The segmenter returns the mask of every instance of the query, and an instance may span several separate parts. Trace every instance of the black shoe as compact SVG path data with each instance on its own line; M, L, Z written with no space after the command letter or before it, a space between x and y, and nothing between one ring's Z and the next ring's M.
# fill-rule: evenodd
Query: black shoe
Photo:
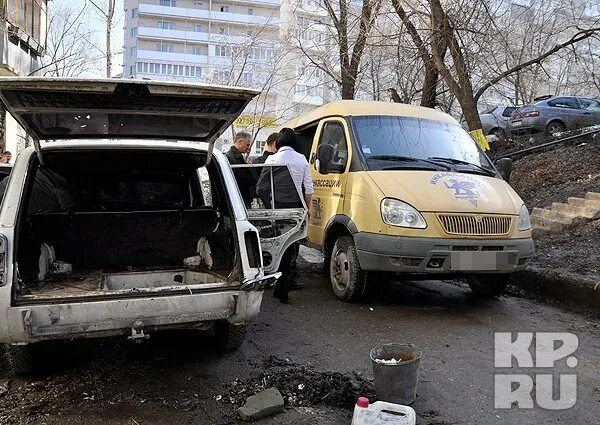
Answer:
M289 285L289 289L292 290L299 290L304 289L304 286L301 285L295 282L291 282Z
M285 304L289 304L289 299L287 295L285 296L278 297L280 302L280 303Z

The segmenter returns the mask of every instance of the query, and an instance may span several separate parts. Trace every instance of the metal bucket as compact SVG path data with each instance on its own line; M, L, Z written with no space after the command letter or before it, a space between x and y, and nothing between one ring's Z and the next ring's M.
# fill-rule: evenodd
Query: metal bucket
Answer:
M418 380L420 360L422 354L421 350L411 343L403 344L386 344L373 348L370 353L373 369L375 387L378 400L404 405L409 405L415 401ZM396 362L392 361L394 358Z

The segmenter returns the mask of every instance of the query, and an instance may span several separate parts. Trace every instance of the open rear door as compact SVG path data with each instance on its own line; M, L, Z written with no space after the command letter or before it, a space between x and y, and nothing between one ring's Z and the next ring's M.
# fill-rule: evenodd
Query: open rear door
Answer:
M279 267L282 255L292 244L305 238L307 234L307 210L304 198L294 183L287 165L231 165L242 196L246 205L248 219L259 231L264 269L266 273L275 272Z
M40 140L88 139L93 138L111 139L140 138L148 140L179 140L207 142L211 153L214 142L225 129L229 127L258 92L243 88L140 80L106 79L101 80L29 77L25 78L1 77L0 82L0 99L10 113L33 138L40 155Z

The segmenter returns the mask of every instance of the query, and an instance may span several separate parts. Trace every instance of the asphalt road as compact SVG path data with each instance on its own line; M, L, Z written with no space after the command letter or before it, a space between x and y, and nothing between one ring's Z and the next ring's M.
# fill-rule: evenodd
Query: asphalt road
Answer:
M381 282L365 304L347 304L337 300L317 271L318 266L301 262L298 281L306 288L291 293L291 305L280 305L270 294L266 294L262 310L241 350L225 355L215 350L213 338L192 333L172 333L154 336L146 343L135 347L121 338L48 345L44 350L50 366L43 375L26 379L9 377L5 371L0 372L0 423L51 424L238 424L230 396L244 390L244 385L271 371L272 359L298 367L309 365L315 372L338 372L352 377L357 372L368 379L372 374L369 352L376 345L389 342L412 342L423 350L417 400L413 405L418 415L417 424L429 425L470 424L598 424L600 415L600 320L521 298L506 295L492 301L474 298L466 285L455 282ZM563 411L538 409L494 410L494 343L494 332L506 332L573 332L579 337L578 366L574 369L578 376L578 401L574 408ZM260 421L265 424L350 424L351 410L324 403L291 408L276 417ZM553 372L569 370L562 360ZM535 373L530 369L513 369L513 373Z

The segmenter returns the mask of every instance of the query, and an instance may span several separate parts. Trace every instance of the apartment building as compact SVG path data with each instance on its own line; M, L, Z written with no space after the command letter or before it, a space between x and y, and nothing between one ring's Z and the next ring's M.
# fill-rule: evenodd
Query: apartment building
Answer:
M42 67L41 59L45 49L47 22L47 0L0 0L0 14L2 18L2 33L0 37L0 76L26 76L35 74ZM0 149L12 151L13 156L25 146L25 134L13 118L2 109L0 113Z
M324 89L324 76L318 72L309 72L309 66L296 47L299 40L308 45L318 43L318 36L308 29L309 19L320 13L318 0L260 0L256 1L236 0L125 0L125 27L123 65L124 77L208 83L244 86L261 90L263 94L251 103L237 124L236 129L246 129L255 133L257 128L266 125L258 134L257 140L265 140L274 125L297 113L321 105L326 97ZM232 133L227 130L223 135L222 146L231 143ZM261 146L257 143L255 148L258 153Z

